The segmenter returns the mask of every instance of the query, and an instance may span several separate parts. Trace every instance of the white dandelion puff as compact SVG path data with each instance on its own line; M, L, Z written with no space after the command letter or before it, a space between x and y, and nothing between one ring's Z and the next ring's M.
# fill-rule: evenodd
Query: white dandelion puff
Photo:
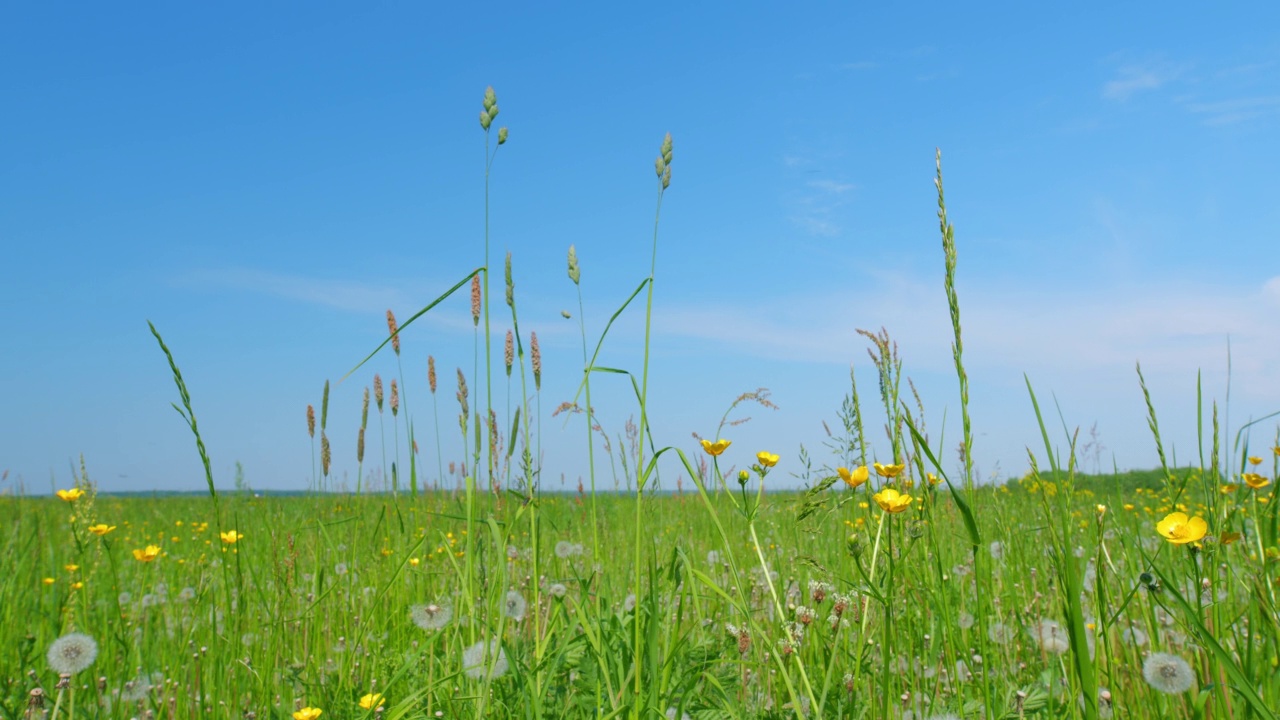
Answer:
M509 665L504 651L496 639L488 642L481 641L467 648L463 654L463 670L466 675L474 679L495 679L502 676L507 672Z
M1194 674L1188 662L1179 656L1163 653L1151 653L1143 664L1143 676L1147 683L1153 688L1161 692L1174 695L1183 693L1191 689L1194 683Z
M505 595L504 608L504 612L506 616L518 622L524 619L527 609L527 601L517 590L511 590Z
M87 669L95 661L98 651L98 647L95 641L89 636L82 633L70 633L59 638L52 643L48 649L47 660L50 668L61 675L75 675Z
M567 589L565 585L561 583L553 583L549 589L549 593L557 599L563 598L567 594Z
M452 608L446 605L441 605L434 603L429 604L421 604L412 606L410 614L413 621L416 625L424 630L435 630L445 627L452 619Z
M561 559L566 559L574 555L574 546L567 541L561 540L555 544L555 555Z
M1064 654L1069 648L1069 643L1065 629L1056 621L1049 619L1042 619L1029 628L1031 634L1042 650L1047 653L1058 654Z

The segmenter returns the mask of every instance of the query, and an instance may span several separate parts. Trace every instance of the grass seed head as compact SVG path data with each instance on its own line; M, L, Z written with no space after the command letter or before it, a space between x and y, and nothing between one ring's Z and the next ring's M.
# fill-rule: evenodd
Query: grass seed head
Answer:
M314 438L316 422L314 407L310 404L308 404L306 414L308 432L310 437Z
M482 298L481 284L478 274L472 277L470 289L470 302L471 312L473 319L473 327L478 327L481 312Z
M373 381L373 391L376 404L379 412L383 412L384 397L383 384L379 374L375 374Z
M531 364L536 389L540 391L540 385L542 370L541 354L536 332L531 332L530 342Z
M400 354L400 338L398 334L398 326L392 310L388 309L386 313L388 327L391 337L391 341L394 352L398 355Z
M430 392L434 395L437 389L437 377L434 356L430 355L428 357L428 379Z
M512 331L509 328L506 333L504 345L504 359L506 375L510 378L514 359L514 340Z

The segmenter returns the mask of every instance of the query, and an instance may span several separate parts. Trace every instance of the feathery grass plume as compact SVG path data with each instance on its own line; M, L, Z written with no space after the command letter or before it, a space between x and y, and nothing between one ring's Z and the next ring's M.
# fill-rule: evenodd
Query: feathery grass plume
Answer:
M375 400L379 413L383 413L384 397L383 384L379 374L375 374L373 382L373 391Z
M510 307L514 305L514 285L512 269L512 255L509 250L506 255L504 267L505 287L505 298L506 304Z
M530 342L531 364L536 389L540 391L540 383L542 371L542 366L540 348L536 332L531 332Z
M499 448L500 442L498 425L496 418L496 414L491 408L488 412L487 422L489 433L489 445L490 477L496 476L498 463Z
M458 390L455 396L459 403L460 407L460 413L459 420L461 429L465 437L467 430L467 425L470 413L468 399L469 394L464 374L462 370L457 368Z
M470 306L473 319L473 326L478 327L482 306L482 295L479 275L473 275L470 288Z
M503 676L510 667L504 651L498 640L493 639L486 642L482 640L466 648L463 654L463 671L470 678L479 680L483 679L492 680Z
M430 355L428 357L428 379L430 392L434 395L437 390L437 377L434 356Z
M313 405L308 404L306 413L308 434L312 438L314 438L316 424L315 411Z
M510 378L514 360L514 339L512 330L508 329L505 336L504 353L504 359L506 375Z
M568 276L575 285L580 284L580 268L575 246L571 244L568 253Z
M88 668L95 661L98 651L97 643L93 638L85 634L76 632L64 635L53 642L47 650L47 660L50 668L61 675L76 675Z
M398 328L395 316L391 309L386 310L387 325L391 336L391 341L394 353L398 356L400 353L400 339L398 333Z
M1171 654L1155 652L1149 655L1143 665L1143 677L1151 687L1163 693L1174 695L1181 694L1191 689L1194 685L1195 677L1190 665L1181 657Z
M410 614L414 623L423 630L436 630L445 627L452 620L452 610L451 606L432 603L412 606Z
M368 414L370 401L370 392L368 387L366 387L363 392L361 424L361 430L367 427Z
M393 416L397 416L399 407L399 397L397 381L392 378L390 385L390 395L389 404Z
M327 477L329 475L331 460L331 451L330 444L324 431L322 429L321 436L321 462L323 475Z
M358 463L362 463L365 449L365 436L366 428L362 427L358 430L357 447L357 459Z
M329 381L326 379L322 396L322 404L320 420L320 427L322 432L327 428L327 412L329 401Z

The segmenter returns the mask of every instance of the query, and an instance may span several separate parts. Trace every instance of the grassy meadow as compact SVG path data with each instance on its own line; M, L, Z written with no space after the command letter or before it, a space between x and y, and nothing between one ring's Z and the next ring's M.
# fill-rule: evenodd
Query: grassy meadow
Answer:
M315 443L314 488L300 495L266 495L216 489L197 419L201 392L181 378L182 353L151 328L178 387L174 406L189 426L208 479L208 492L198 496L116 496L98 492L89 461L52 496L0 494L0 718L234 718L315 720L319 718L1070 718L1275 718L1280 707L1280 549L1274 488L1280 464L1280 437L1250 446L1247 433L1220 438L1215 405L1201 403L1202 449L1197 463L1142 473L1085 475L1077 470L1077 438L1047 432L1027 475L1002 485L978 484L973 468L955 243L946 214L939 154L937 200L961 414L961 466L923 431L924 418L888 332L864 332L879 379L876 389L850 387L823 457L778 458L785 449L734 445L732 423L687 448L656 447L647 418L649 321L660 256L661 202L672 181L673 143L669 135L658 145L652 266L639 271L635 290L596 338L582 325L584 367L578 396L554 411L578 416L589 466L622 468L631 490L613 493L614 479L590 476L574 494L540 489L541 364L536 336L520 331L512 257L494 267L486 234L482 264L403 323L387 312L388 338L348 373L360 379L372 357L395 362L405 328L446 300L470 302L477 335L473 375L439 380L431 360L429 394L401 397L399 377L371 377L360 419L328 416L328 382L304 429ZM634 387L636 422L626 443L607 444L592 431L591 387L605 373ZM645 316L644 355L624 370L595 363L617 316ZM331 474L330 432L359 433L356 487L339 486ZM487 178L508 138L492 88L480 105ZM515 412L494 412L488 382L504 373L519 389ZM467 458L439 457L440 426L462 436ZM806 488L783 492L771 474L800 466ZM448 419L438 423L437 391L455 394ZM655 492L658 469L685 480ZM581 270L570 247L566 280L578 284ZM863 422L872 405L889 419L882 428ZM407 469L382 459L388 442ZM1149 400L1151 429L1160 448L1159 421ZM747 394L740 403L768 403L767 394Z

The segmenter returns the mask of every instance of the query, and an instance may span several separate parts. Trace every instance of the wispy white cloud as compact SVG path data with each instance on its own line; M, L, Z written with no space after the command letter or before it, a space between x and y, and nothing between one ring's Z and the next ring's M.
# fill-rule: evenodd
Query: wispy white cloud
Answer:
M1128 100L1136 93L1159 89L1182 74L1184 69L1163 61L1150 61L1141 63L1132 63L1123 65L1117 69L1115 77L1105 83L1102 90L1102 95L1105 99L1122 102Z
M838 236L842 229L837 216L838 209L850 202L850 194L858 188L855 184L827 179L806 180L797 188L789 192L784 198L792 222L809 234L826 237ZM783 162L786 167L794 169L812 165L811 161L799 158L785 157Z
M1280 114L1280 94L1271 96L1245 97L1209 102L1187 102L1185 106L1191 113L1201 116L1206 125L1229 125L1260 117Z

